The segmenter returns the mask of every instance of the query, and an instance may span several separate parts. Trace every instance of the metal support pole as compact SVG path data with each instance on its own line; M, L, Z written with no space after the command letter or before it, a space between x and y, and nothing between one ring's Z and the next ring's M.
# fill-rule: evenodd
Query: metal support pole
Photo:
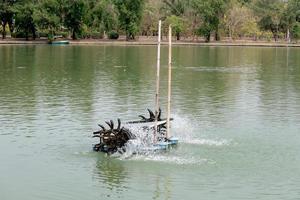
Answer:
M161 38L161 20L159 20L158 29L158 39L157 56L157 68L156 85L156 92L155 111L155 122L154 139L154 143L156 143L157 139L157 128L158 122L159 104L159 91L160 73L160 56Z
M171 84L172 66L172 28L170 24L169 29L169 43L168 60L168 96L167 113L167 132L166 137L168 140L171 136L170 129L170 122L171 98Z

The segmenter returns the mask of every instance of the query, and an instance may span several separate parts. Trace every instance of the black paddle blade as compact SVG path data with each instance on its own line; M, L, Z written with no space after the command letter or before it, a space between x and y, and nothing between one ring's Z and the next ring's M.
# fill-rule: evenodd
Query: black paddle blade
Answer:
M158 119L160 122L161 116L162 111L160 107L159 109L157 120Z
M150 115L150 119L155 119L155 116L153 112L149 109L147 109Z
M121 125L121 121L118 117L117 122L118 120L118 125L117 130L120 130Z
M106 131L105 127L103 125L99 124L97 125L101 128L102 128L103 131Z
M113 131L114 127L114 123L113 120L110 120L111 127L110 127Z

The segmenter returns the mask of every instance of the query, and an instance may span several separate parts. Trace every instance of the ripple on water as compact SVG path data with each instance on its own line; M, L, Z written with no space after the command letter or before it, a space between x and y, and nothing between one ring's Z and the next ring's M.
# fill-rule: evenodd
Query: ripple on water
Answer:
M117 68L127 68L127 66L123 66L119 65L120 66L117 65L112 67Z
M256 72L256 68L253 66L249 65L245 65L243 66L231 66L225 67L227 66L219 67L210 67L206 66L192 67L185 67L186 70L198 71L203 72L212 72L229 73L254 73Z

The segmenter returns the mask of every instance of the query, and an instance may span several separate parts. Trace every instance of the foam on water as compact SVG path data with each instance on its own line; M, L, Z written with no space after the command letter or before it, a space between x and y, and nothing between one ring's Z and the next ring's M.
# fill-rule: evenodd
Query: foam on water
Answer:
M183 141L184 143L191 144L201 145L216 146L221 146L228 145L231 143L228 141L223 139L219 140L203 139L195 139L193 140Z
M130 157L131 160L138 161L149 161L165 163L181 165L201 165L201 164L209 162L209 160L205 159L197 159L193 157L184 158L184 157L168 155L169 154L164 155L158 154L149 154L147 155L137 155ZM121 157L119 158L122 160L127 158Z

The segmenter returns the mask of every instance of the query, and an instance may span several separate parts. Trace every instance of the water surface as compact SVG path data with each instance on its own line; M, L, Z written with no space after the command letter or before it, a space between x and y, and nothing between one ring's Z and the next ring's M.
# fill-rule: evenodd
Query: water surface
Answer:
M173 50L173 85L172 104L174 121L172 131L181 139L178 147L168 152L155 155L141 155L129 157L114 158L90 151L97 141L90 136L97 128L98 123L119 117L123 120L134 119L140 114L146 113L146 108L154 108L156 64L156 46L53 46L41 45L39 46L0 46L0 199L7 200L20 199L26 200L45 199L55 200L68 199L198 199L265 199L300 199L300 175L300 49L293 48L221 47L202 47L176 46ZM162 48L161 94L162 109L166 107L167 83L167 47Z

